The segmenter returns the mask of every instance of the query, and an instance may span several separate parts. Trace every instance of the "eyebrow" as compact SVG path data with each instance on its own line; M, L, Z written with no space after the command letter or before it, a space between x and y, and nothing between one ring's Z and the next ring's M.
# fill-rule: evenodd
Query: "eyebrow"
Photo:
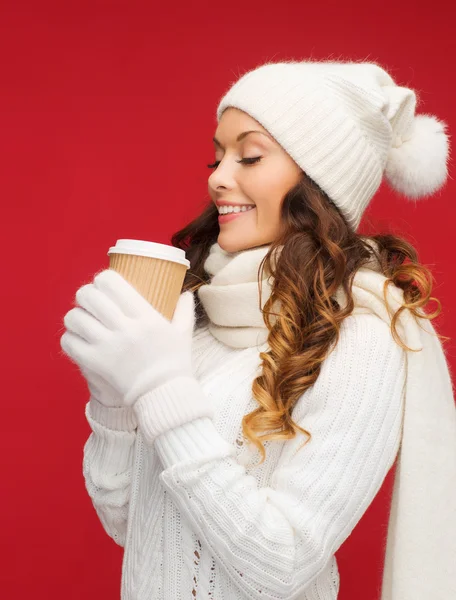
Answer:
M259 133L266 136L267 137L272 140L272 137L266 133L259 130L249 130L243 132L237 136L236 141L237 142L238 142L245 138L248 134L253 133ZM219 147L223 149L224 149L220 142L214 137L213 142Z

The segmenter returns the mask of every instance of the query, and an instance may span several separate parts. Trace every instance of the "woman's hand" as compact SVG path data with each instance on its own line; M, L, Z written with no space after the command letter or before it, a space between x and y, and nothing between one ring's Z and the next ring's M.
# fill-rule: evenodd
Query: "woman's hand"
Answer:
M114 393L124 406L133 405L139 397L172 378L183 375L193 376L191 353L192 336L195 322L194 297L193 292L183 292L179 299L171 322L167 319L142 297L140 293L118 273L110 268L96 275L92 284L83 285L76 293L76 307L71 309L64 317L65 332L60 339L61 348L79 367L93 389L100 392L106 384L105 398Z

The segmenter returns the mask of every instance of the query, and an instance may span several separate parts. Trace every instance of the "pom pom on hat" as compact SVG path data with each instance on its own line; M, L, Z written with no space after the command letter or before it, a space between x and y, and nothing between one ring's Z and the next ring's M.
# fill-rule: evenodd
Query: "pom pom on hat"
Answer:
M446 133L447 124L432 115L416 113L417 91L396 83L389 73L378 64L369 62L309 61L291 61L267 63L247 72L233 84L221 99L217 108L217 121L228 106L243 110L265 127L301 168L327 195L340 210L352 230L357 231L364 211L384 179L397 192L408 198L420 198L431 195L442 187L448 176L449 137Z
M414 117L411 132L409 139L403 140L398 136L394 139L385 168L384 175L386 180L393 189L409 198L416 199L431 195L443 186L448 176L447 162L449 157L449 137L446 133L447 124L432 115L419 114Z

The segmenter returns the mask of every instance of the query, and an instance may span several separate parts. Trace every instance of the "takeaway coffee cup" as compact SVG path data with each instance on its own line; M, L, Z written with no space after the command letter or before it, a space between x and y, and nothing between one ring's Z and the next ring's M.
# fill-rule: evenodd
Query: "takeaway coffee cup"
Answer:
M109 268L118 272L157 310L171 322L176 305L181 293L186 272L191 263L185 257L185 251L176 247L160 243L130 239L119 239L114 246L109 248L108 255L110 259Z

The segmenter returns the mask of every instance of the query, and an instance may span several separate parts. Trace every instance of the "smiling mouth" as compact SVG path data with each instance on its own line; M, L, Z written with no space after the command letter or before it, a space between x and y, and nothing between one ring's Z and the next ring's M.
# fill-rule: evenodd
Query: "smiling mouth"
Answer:
M245 211L241 211L236 213L234 212L229 213L225 214L219 214L218 218L218 222L221 223L225 223L251 212L256 209L256 207L252 207L254 208Z

